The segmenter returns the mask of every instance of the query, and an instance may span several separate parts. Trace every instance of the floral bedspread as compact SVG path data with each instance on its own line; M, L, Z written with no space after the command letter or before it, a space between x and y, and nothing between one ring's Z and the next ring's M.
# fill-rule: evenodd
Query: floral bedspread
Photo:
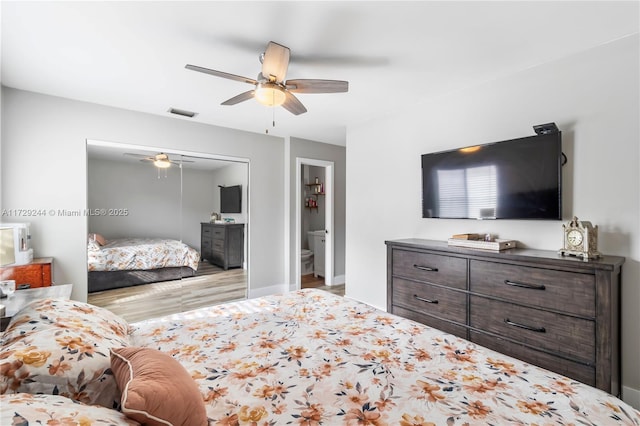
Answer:
M132 324L131 344L152 347L170 353L183 364L200 386L212 425L394 425L406 426L491 424L496 425L617 425L640 425L640 413L620 400L602 391L498 353L432 328L392 315L355 301L317 290L304 290L283 295L243 301Z
M88 245L88 271L142 270L155 269L169 267L178 267L187 266L197 271L200 254L196 250L177 240L150 238L125 238L121 239L108 240L104 246L100 246L91 240Z
M65 426L115 425L130 426L140 426L137 422L129 419L119 411L95 405L86 405L61 396L55 395L20 393L0 395L0 424L4 426L15 425L23 426L36 425Z

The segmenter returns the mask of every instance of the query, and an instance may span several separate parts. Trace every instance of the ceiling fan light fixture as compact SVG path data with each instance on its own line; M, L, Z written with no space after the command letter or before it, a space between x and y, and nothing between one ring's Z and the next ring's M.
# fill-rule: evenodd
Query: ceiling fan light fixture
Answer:
M257 101L262 104L266 106L280 106L284 103L286 99L286 95L284 89L280 85L273 83L267 82L258 84L254 92L254 96Z
M167 159L156 159L158 160L154 160L153 164L158 168L167 168L171 167L171 162Z
M253 90L248 90L221 103L226 106L235 105L253 98L263 105L273 107L280 106L296 116L308 111L293 93L342 93L348 91L348 81L317 79L303 79L287 80L286 77L290 60L290 49L283 45L270 41L260 59L262 66L256 79L250 78L189 64L185 65L187 69L231 80L247 83L253 85Z

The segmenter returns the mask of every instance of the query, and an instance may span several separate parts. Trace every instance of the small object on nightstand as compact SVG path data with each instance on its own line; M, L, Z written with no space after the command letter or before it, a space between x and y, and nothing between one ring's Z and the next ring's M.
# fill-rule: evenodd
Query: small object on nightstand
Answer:
M11 296L16 290L16 285L15 280L4 280L0 281L0 289L1 295L0 297L4 298L5 297L11 297Z
M575 215L569 223L563 225L563 247L557 252L562 255L570 255L582 257L586 262L590 259L598 258L600 254L597 250L598 228L596 224L595 228L589 221L579 221Z
M0 292L3 294L0 297L11 297L12 294L16 292L16 284L15 280L2 280L4 281L0 281Z

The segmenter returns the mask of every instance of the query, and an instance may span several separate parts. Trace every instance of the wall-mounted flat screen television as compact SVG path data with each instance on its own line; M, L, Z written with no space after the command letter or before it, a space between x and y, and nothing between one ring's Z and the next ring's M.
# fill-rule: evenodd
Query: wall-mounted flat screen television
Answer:
M539 219L560 220L562 216L562 157L561 132L557 132L474 146L453 150L422 155L422 218L508 219Z
M242 213L242 192L241 185L236 185L234 186L220 186L220 209L221 213Z

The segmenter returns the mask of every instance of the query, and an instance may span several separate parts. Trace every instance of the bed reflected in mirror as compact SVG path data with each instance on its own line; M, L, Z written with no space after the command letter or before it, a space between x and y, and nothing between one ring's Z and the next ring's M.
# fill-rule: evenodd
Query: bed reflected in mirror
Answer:
M248 185L249 163L241 159L223 159L207 154L186 153L167 150L88 140L87 145L87 204L87 262L89 303L107 308L130 322L185 311L228 301L243 299L247 297ZM234 187L235 201L233 212L227 213L221 203L221 190Z

